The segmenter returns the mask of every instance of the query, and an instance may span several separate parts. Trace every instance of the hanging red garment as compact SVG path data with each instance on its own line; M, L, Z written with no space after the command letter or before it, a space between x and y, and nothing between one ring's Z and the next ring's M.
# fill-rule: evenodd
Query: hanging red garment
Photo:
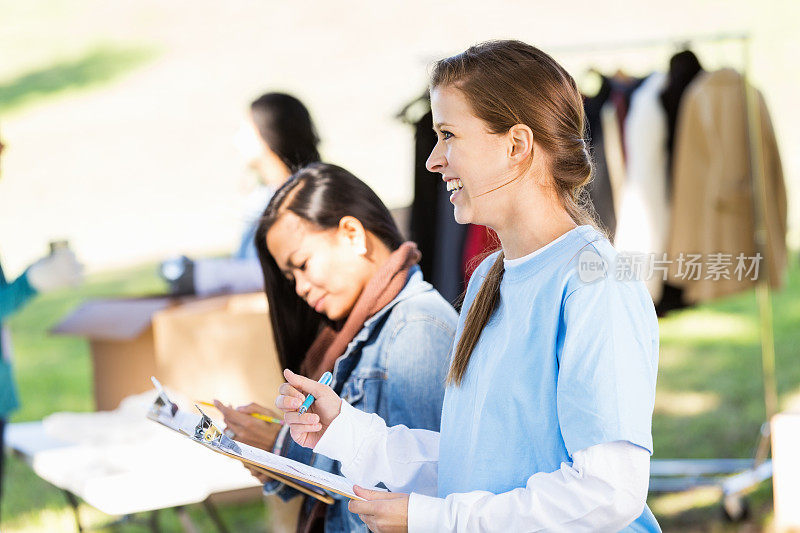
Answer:
M462 269L464 276L464 286L466 287L472 274L485 256L498 247L499 241L494 231L484 226L476 225L469 225L463 248Z

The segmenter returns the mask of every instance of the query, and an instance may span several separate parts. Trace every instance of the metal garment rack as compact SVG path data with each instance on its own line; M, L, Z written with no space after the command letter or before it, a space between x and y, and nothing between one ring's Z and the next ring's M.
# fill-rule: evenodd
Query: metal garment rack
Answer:
M547 49L554 55L586 54L587 50L602 52L626 50L632 51L673 46L679 49L688 49L691 44L714 44L726 42L740 43L742 56L741 73L745 87L746 117L752 184L756 250L764 260L762 274L756 282L755 290L759 312L763 388L766 419L762 425L753 459L655 460L651 462L651 492L676 492L704 485L718 485L723 491L723 510L729 519L736 520L743 518L749 512L744 495L750 488L772 476L772 463L767 458L770 452L770 437L769 422L778 409L771 287L769 283L769 250L767 244L766 220L767 198L762 147L759 141L761 134L758 93L750 83L751 51L751 36L746 33L724 33L720 34L684 36L679 38L573 45Z

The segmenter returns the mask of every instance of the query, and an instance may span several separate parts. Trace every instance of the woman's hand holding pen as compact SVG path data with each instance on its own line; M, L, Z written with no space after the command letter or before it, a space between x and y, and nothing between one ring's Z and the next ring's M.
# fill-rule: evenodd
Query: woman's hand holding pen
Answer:
M313 448L321 438L327 428L341 411L341 400L330 387L292 372L286 368L284 375L288 383L281 384L279 391L279 395L276 400L276 407L285 413L284 420L290 427L290 434L295 442L303 447ZM307 394L313 395L315 399L308 411L301 415L298 410L305 400Z
M284 375L288 382L281 385L276 403L277 408L285 413L284 422L289 425L292 438L301 446L312 448L318 443L325 431L340 413L342 401L330 387L294 373L286 369ZM357 514L371 530L377 533L398 533L407 531L409 494L374 491L355 486L354 493L366 501L350 500L348 509ZM306 399L306 394L314 395L314 400L307 412L301 415L298 410Z
M250 415L254 413L266 416L277 417L275 413L255 403L251 403L234 409L215 400L213 405L222 413L227 429L232 433L235 440L266 450L271 452L281 427L279 424L268 423Z
M348 505L348 509L359 516L372 532L379 533L405 533L408 529L408 509L409 495L404 493L398 493L368 490L355 485L354 493L366 501L351 500Z

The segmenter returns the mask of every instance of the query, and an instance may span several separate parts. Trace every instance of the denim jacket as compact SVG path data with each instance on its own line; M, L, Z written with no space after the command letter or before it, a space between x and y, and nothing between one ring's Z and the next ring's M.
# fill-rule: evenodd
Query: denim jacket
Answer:
M414 266L404 287L394 299L366 322L334 365L332 387L348 403L365 412L379 414L390 426L401 424L414 428L439 430L446 375L458 316L450 304L428 283L424 281L419 267ZM347 509L348 499L335 494L331 494L337 501L327 509L325 532L331 533L368 531L365 524ZM287 434L280 454L341 476L339 463L298 445ZM286 501L300 493L278 482L268 482L264 487L264 493L277 493Z

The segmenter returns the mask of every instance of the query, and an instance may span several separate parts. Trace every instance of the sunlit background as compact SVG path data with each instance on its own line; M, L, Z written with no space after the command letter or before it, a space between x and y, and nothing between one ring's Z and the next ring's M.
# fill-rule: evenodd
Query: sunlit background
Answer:
M309 107L320 133L322 159L344 166L371 185L391 208L410 205L413 194L413 129L396 117L402 108L424 92L431 60L458 52L473 43L494 38L518 38L551 52L588 91L588 68L640 76L667 69L670 55L688 45L708 70L728 66L747 71L752 83L762 91L770 108L783 163L789 202L790 271L788 285L773 299L781 408L789 407L800 395L800 327L800 279L797 262L800 234L800 108L797 103L800 86L800 3L793 0L558 2L343 2L92 0L1 1L0 6L0 136L7 146L0 164L0 250L6 275L12 278L45 252L50 240L65 239L92 274L83 290L43 296L10 322L17 342L17 372L23 407L11 421L35 420L57 410L91 410L90 373L87 348L80 340L46 338L45 331L84 298L100 295L133 295L164 290L154 273L156 262L170 255L224 254L234 248L241 230L246 184L252 178L233 142L251 100L268 90L294 93ZM662 350L654 429L656 457L748 457L764 417L758 313L752 291L729 299L681 312L661 321ZM71 531L74 526L65 502L17 460L6 473L2 531ZM666 531L758 530L771 527L771 488L768 481L756 489L751 520L745 526L728 524L720 518L718 493L708 489L649 500ZM265 527L261 503L224 508L224 517L244 532ZM706 42L715 35L750 35L747 49L738 41ZM89 522L97 514L84 508Z
M88 267L97 269L157 259L168 253L222 251L232 248L239 231L244 167L232 141L250 101L266 90L288 91L308 104L321 133L323 158L344 166L372 185L389 207L408 205L412 198L412 129L395 118L401 109L425 90L427 70L432 59L458 52L475 41L512 37L531 42L556 55L579 81L588 67L614 72L618 67L635 76L666 69L669 58L682 42L715 34L750 33L751 80L763 91L773 115L791 193L799 189L800 155L791 148L800 144L796 99L800 70L793 67L800 52L797 28L800 7L793 1L641 2L497 2L488 7L482 2L405 2L387 5L363 2L315 2L302 7L290 3L245 1L224 2L90 1L4 2L0 38L0 131L8 145L0 188L0 235L6 268L12 275L44 252L47 240L66 237ZM726 65L741 69L744 55L738 43L706 45L700 41L693 47L707 70ZM603 48L609 44L663 41L664 45L627 49ZM798 206L790 193L792 238L798 244Z

